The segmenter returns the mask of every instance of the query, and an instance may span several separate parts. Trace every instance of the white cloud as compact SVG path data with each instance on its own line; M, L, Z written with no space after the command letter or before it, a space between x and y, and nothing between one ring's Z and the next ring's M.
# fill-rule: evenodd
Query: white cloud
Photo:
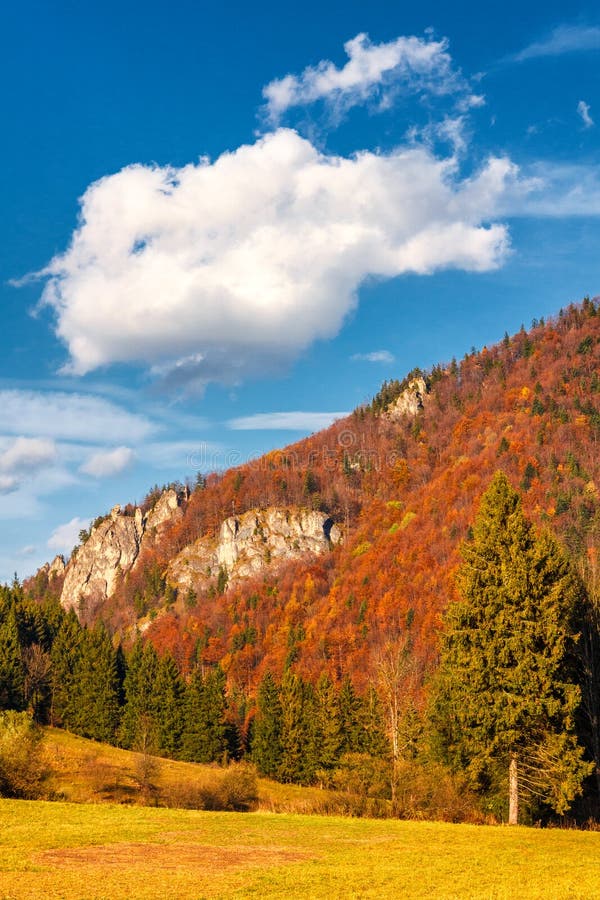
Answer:
M191 468L205 471L223 467L220 461L225 451L221 445L211 442L186 440L188 441L167 441L145 444L139 451L140 460L156 468L178 472L180 477L184 476L186 469Z
M6 495L16 491L26 484L31 485L43 471L47 487L48 475L57 456L57 449L54 441L46 439L22 437L11 439L0 436L0 494Z
M373 363L377 363L392 364L395 360L394 356L389 350L381 350L365 353L357 353L352 355L351 358L354 361L363 361Z
M395 93L440 95L463 94L463 103L467 106L480 104L482 98L471 94L467 82L453 66L452 60L447 51L447 40L436 41L410 36L402 36L388 43L373 44L366 34L362 33L343 44L348 60L342 68L337 68L333 62L326 60L307 68L299 75L288 74L285 78L273 80L262 90L266 103L266 113L271 122L278 123L285 110L324 100L339 114L354 106L376 98L383 109L389 107Z
M482 272L500 266L509 248L506 226L490 223L499 200L518 170L506 159L491 159L470 179L460 180L454 157L440 159L425 147L401 148L387 155L364 151L350 158L324 155L293 131L281 129L237 151L179 169L133 165L90 186L82 199L81 220L68 250L48 264L43 299L57 311L57 334L70 348L70 371L79 375L112 363L143 363L180 383L235 382L285 364L316 339L333 337L356 302L358 288L369 275L389 278L408 272L427 274L446 267ZM116 438L115 427L102 415L95 434ZM73 429L81 434L81 422L94 421L94 414L73 416ZM127 414L118 434L129 433L131 414ZM138 431L147 431L149 423L137 418ZM45 422L56 420L41 409Z
M28 557L34 554L37 549L35 545L27 545L17 550L17 555L21 557Z
M512 182L499 204L498 211L510 216L536 216L554 218L572 216L600 216L600 166L564 163L538 162L523 170L521 180Z
M47 542L47 548L68 554L79 541L79 534L82 529L87 529L90 523L90 519L83 519L79 517L75 517L68 522L58 526L52 533Z
M10 475L0 474L0 495L12 493L18 489L20 485L19 479L14 475Z
M251 415L246 417L234 418L227 423L230 428L236 430L293 430L309 432L316 431L326 428L335 421L348 416L350 412L318 412L293 411L289 412L275 412Z
M580 100L577 105L577 112L580 116L586 129L591 127L595 124L590 114L590 106L584 100Z
M560 25L551 32L546 38L532 43L518 53L511 57L512 61L520 62L532 59L566 54L570 52L592 50L600 48L600 28L571 25Z
M85 473L97 478L110 477L119 474L132 465L135 458L135 452L130 448L125 446L121 446L110 450L103 450L92 454L80 468L81 472Z
M0 471L7 472L26 472L38 469L51 463L56 457L56 447L53 440L38 438L20 437L9 443L6 449L0 452Z
M129 412L112 402L97 396L74 393L12 389L0 391L0 408L2 412L0 423L0 432L47 438L90 441L142 440L156 429L145 416Z

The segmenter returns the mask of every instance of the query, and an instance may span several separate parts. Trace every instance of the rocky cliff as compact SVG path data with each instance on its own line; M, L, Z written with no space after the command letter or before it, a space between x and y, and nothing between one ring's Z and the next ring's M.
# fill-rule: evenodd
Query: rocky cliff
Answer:
M420 376L411 380L406 388L388 408L386 414L392 421L396 421L406 415L413 417L424 408L425 400L428 393L428 387L424 378Z
M65 570L65 579L60 603L67 609L74 608L79 615L92 615L99 605L113 594L119 577L133 568L143 548L153 542L164 526L182 515L182 496L174 490L167 490L161 495L152 509L143 515L141 508L136 508L133 515L123 515L120 506L114 507L110 514L94 527L85 543L74 552Z
M204 536L185 548L170 562L166 573L167 583L180 590L201 590L210 586L219 576L230 581L250 576L287 559L294 559L309 554L320 554L341 541L341 531L332 519L322 512L292 507L271 507L230 517L223 522L217 537ZM56 559L48 568L65 575L60 603L67 609L73 608L80 617L93 618L95 612L115 591L119 578L133 569L142 552L157 541L165 527L182 517L182 496L171 489L163 493L150 511L145 514L137 507L132 515L125 515L118 505L92 529L85 543L75 550L66 567Z
M271 566L288 559L300 558L308 553L320 554L341 541L341 531L331 518L322 512L289 507L272 507L262 510L251 510L239 516L231 516L223 522L217 539L202 537L177 555L168 566L167 579L175 588L196 590L205 587L222 571L230 581L256 574Z

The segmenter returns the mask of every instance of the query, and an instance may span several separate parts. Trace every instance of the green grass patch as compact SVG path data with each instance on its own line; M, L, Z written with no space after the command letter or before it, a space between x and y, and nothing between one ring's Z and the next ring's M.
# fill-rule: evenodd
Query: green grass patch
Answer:
M44 897L71 900L118 900L229 898L300 897L328 900L332 898L453 898L587 900L600 896L600 833L357 819L263 813L220 813L121 806L1 800L0 805L0 898L15 900Z

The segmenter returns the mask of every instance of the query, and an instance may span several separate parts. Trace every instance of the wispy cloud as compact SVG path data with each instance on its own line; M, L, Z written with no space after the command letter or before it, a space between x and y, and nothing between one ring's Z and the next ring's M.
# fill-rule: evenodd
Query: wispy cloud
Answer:
M0 471L26 471L36 469L53 461L56 456L56 447L54 441L47 439L19 437L10 443L0 454Z
M236 430L285 430L309 432L317 431L327 427L336 420L348 416L349 412L320 412L292 411L290 412L275 412L258 414L232 419L227 423L230 428Z
M86 394L51 391L15 390L0 390L0 433L68 440L94 441L142 440L156 430L156 426L145 416L130 412L118 405L101 397Z
M92 476L98 478L110 477L121 473L132 465L135 459L135 452L130 448L125 446L121 446L113 449L100 451L92 454L80 467L81 472Z
M19 437L14 439L0 437L0 494L8 494L18 490L25 482L29 482L55 462L57 455L57 449L53 440L42 438Z
M520 179L514 181L502 200L501 210L508 216L537 216L550 218L588 216L600 216L600 167L595 165L543 162L538 162L522 170Z
M561 55L573 52L600 49L600 28L575 25L560 25L544 38L530 44L521 51L510 57L510 61L521 62L538 58Z
M74 517L69 522L59 525L51 534L47 542L47 547L58 552L70 553L73 548L79 541L79 534L81 530L85 529L89 526L90 520L78 517Z
M387 350L380 350L364 353L356 353L351 356L351 361L361 361L375 363L392 364L395 360L394 354Z
M581 99L577 105L577 112L581 118L586 129L593 127L594 121L590 114L590 105Z
M323 60L316 65L305 68L300 75L289 74L282 78L271 81L262 91L266 102L265 112L271 123L279 123L283 114L290 108L309 105L322 100L340 116L354 106L374 100L383 109L390 107L395 94L402 93L417 95L461 95L462 106L478 105L482 98L473 94L467 81L454 66L448 50L448 40L435 41L414 36L401 36L390 42L378 44L371 42L367 34L362 33L343 44L348 60L340 69L330 60Z

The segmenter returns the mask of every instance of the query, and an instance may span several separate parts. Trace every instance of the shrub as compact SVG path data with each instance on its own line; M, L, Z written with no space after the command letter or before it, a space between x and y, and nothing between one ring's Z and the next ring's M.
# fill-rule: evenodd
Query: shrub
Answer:
M42 785L51 772L42 747L42 731L35 725L29 713L9 710L0 712L0 796L7 797L33 799L43 795Z
M257 807L258 799L258 791L256 771L253 767L246 764L233 765L220 776L215 769L215 779L210 784L194 785L179 782L171 786L162 798L163 803L171 807L217 811L248 811Z
M217 788L217 797L221 804L218 809L234 811L248 811L254 808L258 801L258 789L256 771L253 767L245 764L231 766L222 778Z

